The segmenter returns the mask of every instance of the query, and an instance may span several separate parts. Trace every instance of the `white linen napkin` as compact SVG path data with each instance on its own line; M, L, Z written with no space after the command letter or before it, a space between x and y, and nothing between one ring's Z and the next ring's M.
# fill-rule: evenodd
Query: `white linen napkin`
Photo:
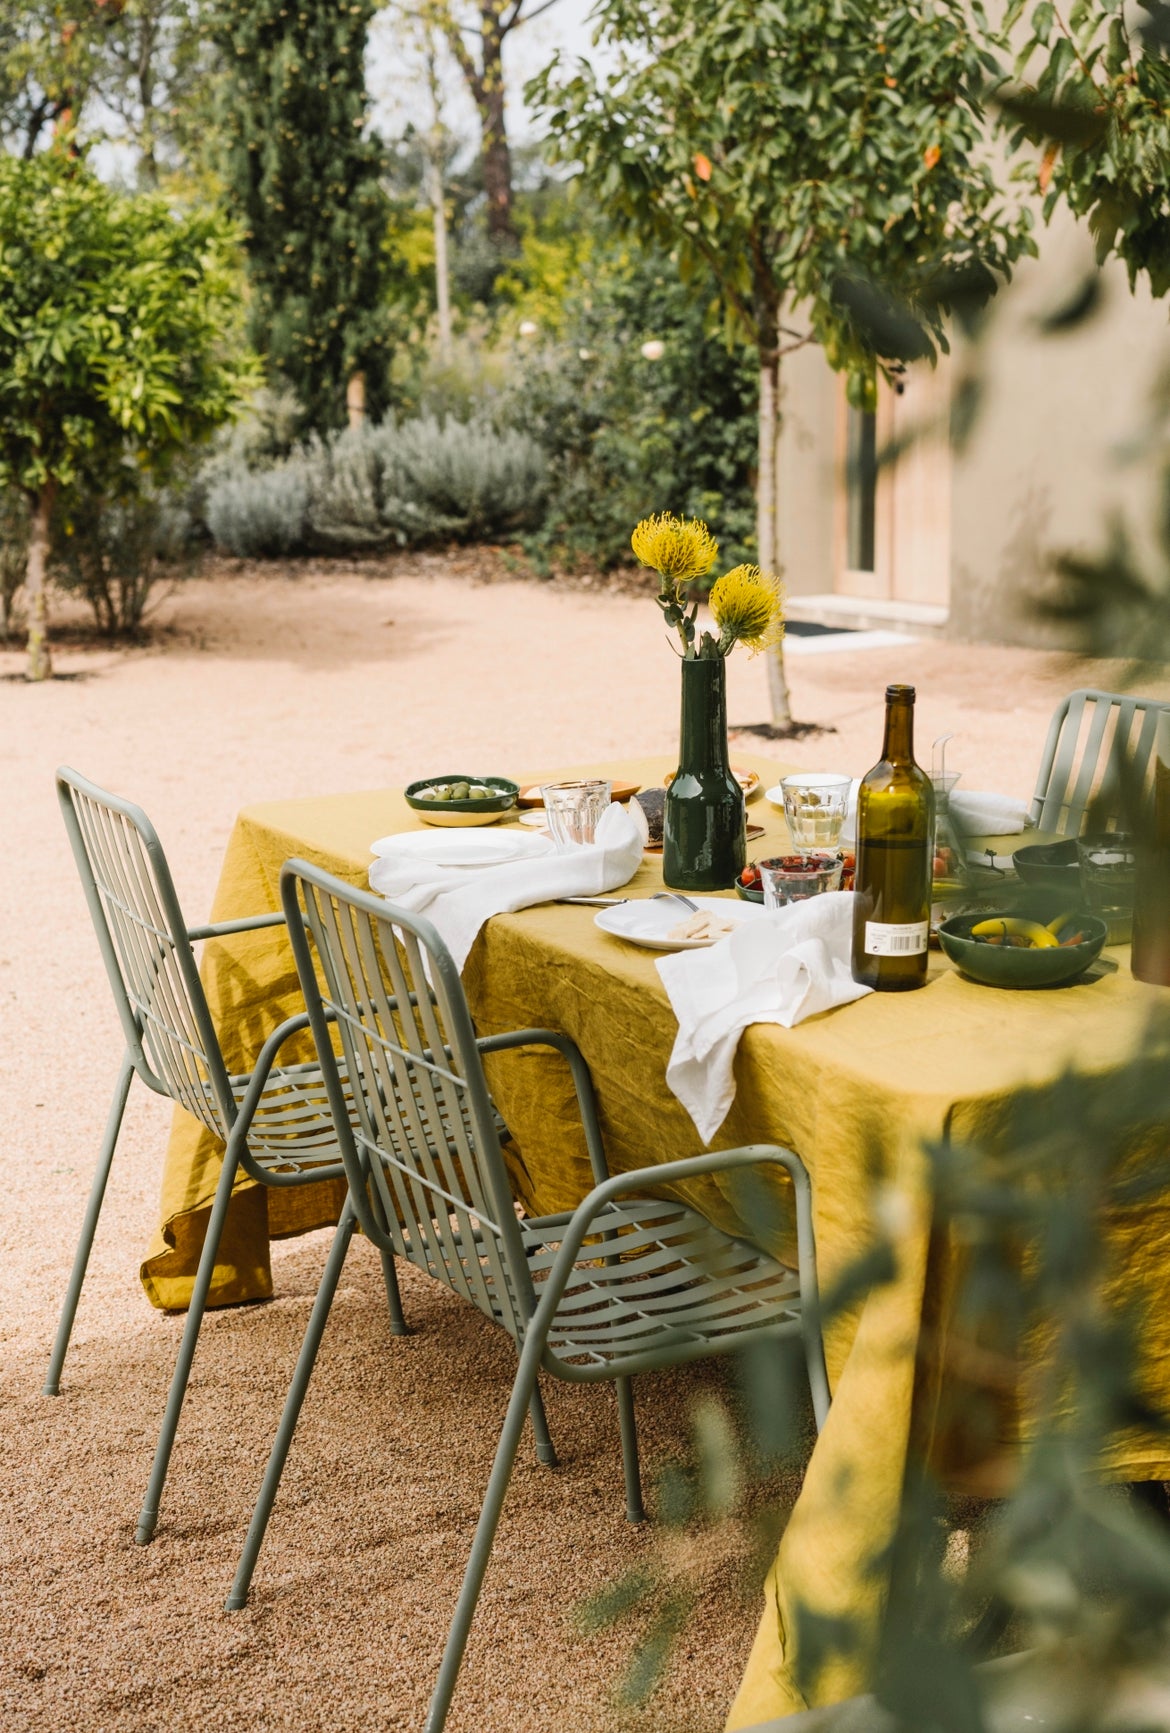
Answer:
M1020 834L1029 824L1029 805L1024 800L990 791L965 791L953 789L949 798L950 812L957 828L967 834L992 836ZM842 844L852 847L856 841L857 806L859 782L855 780L851 787L846 818L841 837Z
M854 981L851 972L853 892L830 892L790 905L744 925L708 949L676 953L656 963L680 1027L665 1074L668 1086L686 1109L707 1144L723 1122L734 1098L733 1061L743 1029L753 1023L775 1023L788 1028L808 1017L858 999L873 990Z
M956 789L950 793L949 802L950 812L958 829L968 834L994 836L1020 834L1029 823L1029 804L1023 800L993 792L967 791Z
M642 863L645 831L623 806L613 803L598 821L595 844L556 849L545 855L486 868L462 868L435 865L401 854L382 855L369 868L370 888L410 912L425 914L438 930L460 971L484 922L496 914L563 897L604 894L626 884Z

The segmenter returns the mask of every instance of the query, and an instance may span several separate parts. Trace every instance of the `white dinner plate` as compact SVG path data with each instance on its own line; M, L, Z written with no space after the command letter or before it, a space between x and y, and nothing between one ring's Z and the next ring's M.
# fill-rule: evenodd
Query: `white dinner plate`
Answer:
M538 857L551 851L553 845L548 838L512 829L502 832L478 829L474 831L425 831L407 832L385 837L371 844L371 853L381 857L403 856L429 864L458 867L491 866Z
M671 930L689 917L686 909L672 901L648 898L634 900L599 911L594 922L602 931L648 949L670 951L704 948L715 940L679 940L666 937ZM737 924L756 919L766 913L762 906L722 897L691 897L699 909L712 911Z

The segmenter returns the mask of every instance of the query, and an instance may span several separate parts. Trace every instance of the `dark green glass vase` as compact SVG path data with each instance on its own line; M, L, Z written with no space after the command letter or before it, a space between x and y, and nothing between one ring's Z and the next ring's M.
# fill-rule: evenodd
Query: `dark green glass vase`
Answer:
M682 693L679 767L665 795L663 866L665 883L674 889L706 891L731 888L746 864L746 812L743 792L730 770L727 738L725 661L721 658L685 660L681 663Z

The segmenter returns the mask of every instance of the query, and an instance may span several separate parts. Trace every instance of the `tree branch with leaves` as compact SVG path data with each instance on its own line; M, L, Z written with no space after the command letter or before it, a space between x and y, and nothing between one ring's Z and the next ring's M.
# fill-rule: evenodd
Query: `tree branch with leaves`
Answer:
M871 409L879 375L947 349L946 318L959 297L988 297L1021 253L1032 250L1027 212L999 194L987 156L982 94L989 78L999 76L995 37L981 8L949 0L714 0L600 0L596 37L617 61L602 73L583 61L570 73L556 61L528 86L527 97L547 117L555 156L576 166L598 202L629 235L673 249L684 279L704 264L714 274L729 340L744 336L756 348L759 370L758 561L767 570L777 566L777 437L782 353L808 340L819 343L831 367L847 375L850 401ZM780 653L769 659L773 730L785 734L795 727Z

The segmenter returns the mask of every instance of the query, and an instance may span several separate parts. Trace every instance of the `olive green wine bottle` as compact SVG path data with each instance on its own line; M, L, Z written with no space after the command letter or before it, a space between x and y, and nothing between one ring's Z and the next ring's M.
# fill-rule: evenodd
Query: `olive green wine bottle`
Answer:
M852 970L854 979L880 991L910 990L926 984L932 883L933 787L929 776L915 763L913 753L914 687L894 684L886 689L885 736L881 761L862 779L858 792Z

